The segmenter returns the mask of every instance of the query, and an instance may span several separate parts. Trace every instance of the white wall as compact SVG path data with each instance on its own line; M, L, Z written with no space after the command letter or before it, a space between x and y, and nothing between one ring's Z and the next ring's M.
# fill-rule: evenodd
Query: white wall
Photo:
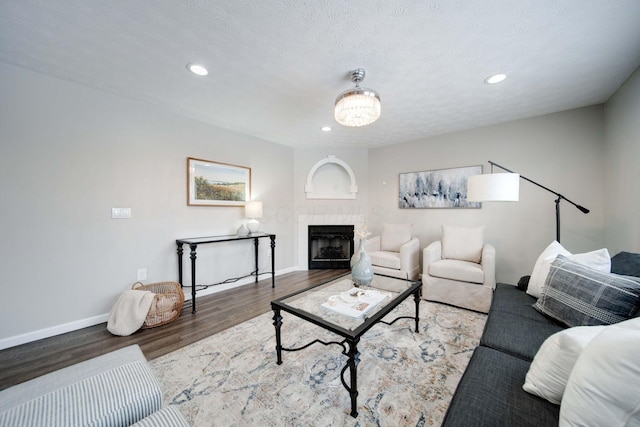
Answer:
M640 179L640 71L638 68L607 103L604 110L605 124L606 158L606 169L604 198L605 208L605 220L604 225L605 243L614 254L620 251L640 252L640 202L638 186Z
M569 199L592 210L587 216L566 202L561 202L561 243L573 253L602 248L603 200L603 151L602 106L596 106L475 129L408 144L372 149L369 153L369 190L370 218L374 224L383 220L387 222L411 222L423 247L440 237L442 224L469 226L485 225L485 240L493 244L497 251L497 281L515 284L520 277L530 274L537 256L555 237L555 196L521 179L519 202L484 202L482 209L398 209L398 179L400 173L477 165L483 165L485 174L490 171L489 160L521 174L562 194Z
M277 234L276 270L294 265L291 217L275 217L276 208L293 210L293 149L281 145L227 131L173 114L157 108L0 63L0 192L2 196L0 266L2 273L0 308L0 340L38 331L46 335L46 328L70 329L104 321L117 297L135 281L138 267L148 268L148 283L177 279L176 238L233 233L245 219L240 207L190 207L186 205L186 160L188 156L252 167L253 197L263 201L265 213L262 229ZM253 267L253 245L249 241L217 247L202 246L199 252L198 283L212 283L249 273ZM111 220L111 207L132 207L132 219ZM186 272L189 264L188 249L184 259ZM266 257L262 257L262 271L268 265ZM268 252L268 241L260 249Z

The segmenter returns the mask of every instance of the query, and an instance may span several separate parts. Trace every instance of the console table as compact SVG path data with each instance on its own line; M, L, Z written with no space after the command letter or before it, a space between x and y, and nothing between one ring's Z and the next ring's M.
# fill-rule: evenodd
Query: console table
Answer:
M216 243L245 240L254 239L255 269L251 274L255 274L255 282L258 283L258 247L260 238L269 238L271 249L271 268L272 288L275 288L275 241L276 235L267 233L258 232L243 236L239 235L232 235L216 236L176 239L178 262L178 272L179 276L178 281L183 287L182 277L183 279L183 265L182 261L183 249L184 244L189 245L191 262L191 277L192 313L196 313L196 253L198 245Z

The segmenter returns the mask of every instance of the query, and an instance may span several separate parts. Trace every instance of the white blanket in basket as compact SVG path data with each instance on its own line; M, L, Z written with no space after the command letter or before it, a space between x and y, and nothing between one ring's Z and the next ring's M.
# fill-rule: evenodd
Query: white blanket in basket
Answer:
M118 298L111 311L107 326L108 331L115 335L124 336L130 335L142 327L154 299L155 294L149 291L135 290L127 290Z

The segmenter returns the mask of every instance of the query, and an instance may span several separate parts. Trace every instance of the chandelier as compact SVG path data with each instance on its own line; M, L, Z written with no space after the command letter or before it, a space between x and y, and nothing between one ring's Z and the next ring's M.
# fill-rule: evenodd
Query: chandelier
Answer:
M365 88L361 88L359 84L364 80L365 72L364 68L359 68L351 72L350 80L356 84L355 88L343 92L336 98L335 105L335 120L342 125L350 127L357 127L369 125L377 120L381 113L380 97L376 91Z

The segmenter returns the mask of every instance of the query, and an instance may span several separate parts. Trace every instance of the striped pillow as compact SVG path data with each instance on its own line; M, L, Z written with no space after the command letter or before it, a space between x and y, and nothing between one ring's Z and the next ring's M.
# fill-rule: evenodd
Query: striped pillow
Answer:
M613 324L633 317L640 305L640 279L608 273L600 272L571 260L561 254L556 259L552 264L541 295L534 305L535 309L544 314L549 316L570 327L581 326Z
M167 406L131 426L132 427L184 427L190 427L190 425L175 406Z
M37 397L0 414L0 426L54 427L97 426L128 426L148 416L162 407L162 392L146 361L136 361L115 368Z

